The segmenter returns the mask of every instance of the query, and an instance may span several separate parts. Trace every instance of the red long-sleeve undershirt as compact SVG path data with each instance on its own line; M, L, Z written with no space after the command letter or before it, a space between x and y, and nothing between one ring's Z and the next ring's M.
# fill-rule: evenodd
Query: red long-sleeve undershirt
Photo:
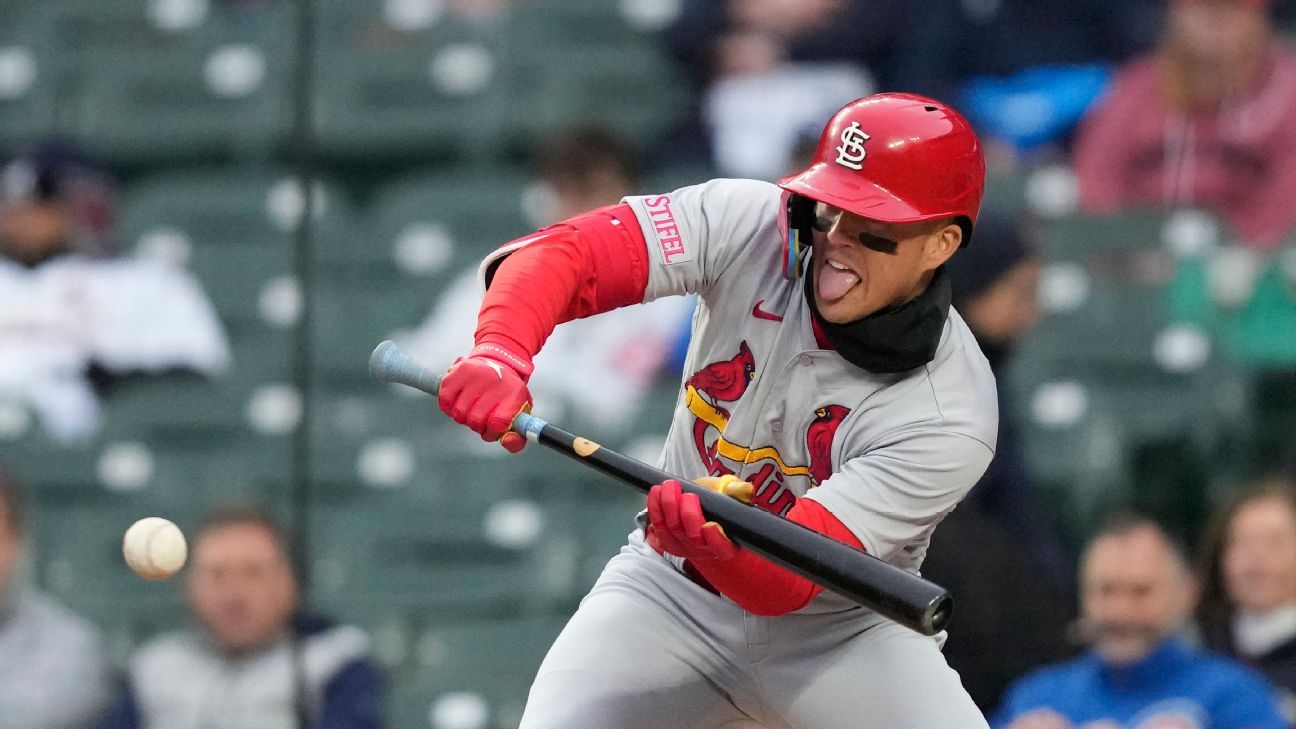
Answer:
M821 586L772 563L749 551L741 550L734 559L727 561L715 561L695 558L688 560L713 588L753 614L772 617L784 615L803 608L823 591ZM798 500L787 514L787 519L861 550L863 546L859 539L840 521L818 502L804 498Z
M476 344L497 344L532 359L558 324L642 302L648 282L647 248L634 213L627 204L602 208L546 229L507 256L496 268L479 312Z
M642 302L648 283L648 250L633 209L624 204L596 210L546 229L509 254L495 268L479 314L475 343L494 345L531 360L558 324ZM744 549L735 559L723 562L690 559L695 568L716 590L755 615L780 616L806 606L823 588ZM786 518L862 550L861 541L823 506L809 499L800 499L789 512Z

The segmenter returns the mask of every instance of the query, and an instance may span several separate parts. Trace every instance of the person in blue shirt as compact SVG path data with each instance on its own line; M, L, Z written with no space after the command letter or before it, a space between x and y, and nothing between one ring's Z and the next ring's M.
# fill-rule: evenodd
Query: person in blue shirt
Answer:
M1081 564L1082 631L1092 650L1071 661L1044 667L1014 682L990 724L996 729L1283 729L1287 727L1272 700L1273 690L1258 673L1226 659L1190 646L1177 634L1191 615L1197 592L1186 558L1159 526L1145 519L1124 518L1099 531L1086 548Z

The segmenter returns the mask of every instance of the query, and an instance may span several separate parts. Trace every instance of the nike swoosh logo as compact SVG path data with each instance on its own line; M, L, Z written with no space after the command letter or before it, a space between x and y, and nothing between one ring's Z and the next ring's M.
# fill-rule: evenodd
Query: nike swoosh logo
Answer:
M489 367L495 371L495 372L501 381L503 379L502 374L502 365L491 360L487 359L484 363Z
M764 311L761 307L764 302L764 298L756 302L751 313L755 318L772 321L781 322L783 321L783 317Z

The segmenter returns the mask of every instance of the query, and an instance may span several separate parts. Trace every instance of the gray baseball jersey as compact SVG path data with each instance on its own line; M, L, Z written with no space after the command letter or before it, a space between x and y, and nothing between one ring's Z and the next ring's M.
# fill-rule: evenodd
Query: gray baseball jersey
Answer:
M649 273L645 301L690 292L700 294L683 384L661 464L665 470L689 477L729 472L755 484L758 505L785 514L799 497L817 500L854 533L869 553L906 569L918 570L934 528L978 480L993 455L998 422L994 378L972 335L955 310L949 311L934 358L927 365L899 374L873 375L816 344L802 282L785 277L781 190L768 182L717 180L666 194L625 199L637 216L648 248ZM526 729L740 726L753 719L765 726L811 728L876 726L880 729L985 727L984 721L941 656L938 641L904 629L828 591L798 612L779 618L758 618L695 584L679 571L679 561L658 556L636 530L621 555L615 557L547 656L532 691L523 724Z

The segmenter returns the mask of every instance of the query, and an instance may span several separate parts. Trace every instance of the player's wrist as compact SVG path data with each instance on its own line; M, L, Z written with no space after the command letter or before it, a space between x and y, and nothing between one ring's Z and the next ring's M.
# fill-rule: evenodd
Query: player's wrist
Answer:
M528 381L534 370L534 366L530 358L515 347L494 339L489 339L478 342L470 352L468 357L483 357L507 366L519 375L524 382Z

